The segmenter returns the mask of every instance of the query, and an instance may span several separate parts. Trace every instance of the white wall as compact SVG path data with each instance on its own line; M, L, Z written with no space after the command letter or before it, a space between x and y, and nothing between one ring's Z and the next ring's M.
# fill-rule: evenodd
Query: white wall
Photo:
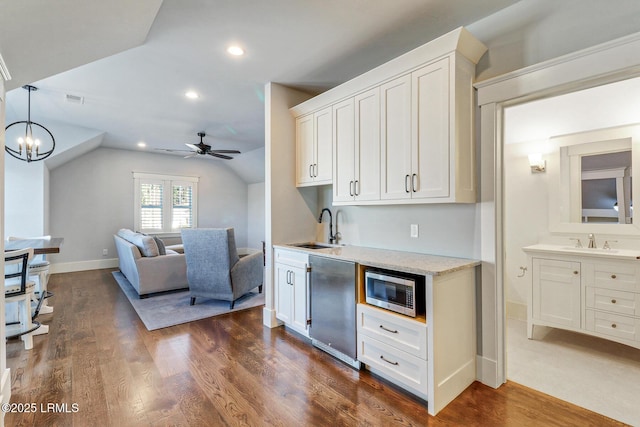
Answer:
M247 194L248 199L247 204L248 215L247 242L247 247L249 248L262 250L262 241L265 241L265 183L261 181L261 183L249 184Z
M109 252L108 259L117 257L112 236L119 228L134 228L134 191L132 171L175 175L198 176L198 227L234 227L238 247L245 247L247 243L247 185L221 161L213 159L186 159L176 156L103 148L99 148L82 156L51 172L50 186L51 198L51 235L64 237L65 241L60 254L51 256L53 263L73 263L103 259L102 251L105 247Z
M6 236L38 236L46 234L45 223L46 214L45 209L45 180L49 172L44 162L25 163L6 154L5 159L5 211L4 222Z

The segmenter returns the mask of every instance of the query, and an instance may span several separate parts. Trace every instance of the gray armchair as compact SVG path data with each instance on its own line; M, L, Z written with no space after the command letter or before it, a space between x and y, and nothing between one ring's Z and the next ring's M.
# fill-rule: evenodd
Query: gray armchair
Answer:
M234 228L218 229L185 229L181 231L187 270L187 279L191 296L190 305L194 305L197 297L229 301L231 310L236 300L256 287L262 292L263 276L263 255L259 252L240 258L237 253Z

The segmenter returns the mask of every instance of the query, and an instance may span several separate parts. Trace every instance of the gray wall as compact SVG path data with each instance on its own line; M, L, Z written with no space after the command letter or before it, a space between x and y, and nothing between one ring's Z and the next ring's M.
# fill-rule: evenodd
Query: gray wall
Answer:
M640 0L615 0L611 1L597 0L522 0L517 3L473 24L466 26L469 31L486 45L489 49L476 67L477 82L550 59L583 49L640 31Z
M339 243L353 245L468 258L478 258L477 248L479 245L475 238L476 216L476 204L461 204L358 206L344 206L332 207L332 186L324 186L318 193L318 209L325 207L331 208L333 214L334 232L339 231L342 237ZM317 240L326 242L328 237L329 218L325 216L322 224L318 225ZM418 224L419 238L410 237L410 224Z
M247 185L221 161L213 159L186 159L176 156L102 148L98 148L50 172L50 226L52 235L65 237L65 241L61 253L52 258L52 262L61 263L96 260L116 257L113 235L119 228L134 228L134 193L132 171L173 175L198 176L198 227L234 227L238 247L245 247L247 243ZM101 251L105 248L109 250L109 255L104 258Z
M262 250L262 241L265 241L265 182L250 184L248 186L248 210L247 247L250 248Z

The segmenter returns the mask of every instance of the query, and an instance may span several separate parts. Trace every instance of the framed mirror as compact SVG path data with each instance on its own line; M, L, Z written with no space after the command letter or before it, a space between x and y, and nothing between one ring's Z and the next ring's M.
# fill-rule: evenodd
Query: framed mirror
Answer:
M640 168L640 125L631 125L584 132L551 138L552 143L559 148L559 188L550 195L550 223L552 232L627 234L640 235L640 219L634 219L633 210L633 200L639 200L640 194L633 184L633 170Z

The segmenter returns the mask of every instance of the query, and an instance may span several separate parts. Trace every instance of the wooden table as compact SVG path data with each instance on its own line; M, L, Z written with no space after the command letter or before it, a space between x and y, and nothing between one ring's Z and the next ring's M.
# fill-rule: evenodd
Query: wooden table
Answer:
M5 241L5 251L18 250L28 248L34 248L34 255L45 254L55 254L60 253L60 248L63 244L64 238L58 237L53 237L50 239L23 239L19 240Z

